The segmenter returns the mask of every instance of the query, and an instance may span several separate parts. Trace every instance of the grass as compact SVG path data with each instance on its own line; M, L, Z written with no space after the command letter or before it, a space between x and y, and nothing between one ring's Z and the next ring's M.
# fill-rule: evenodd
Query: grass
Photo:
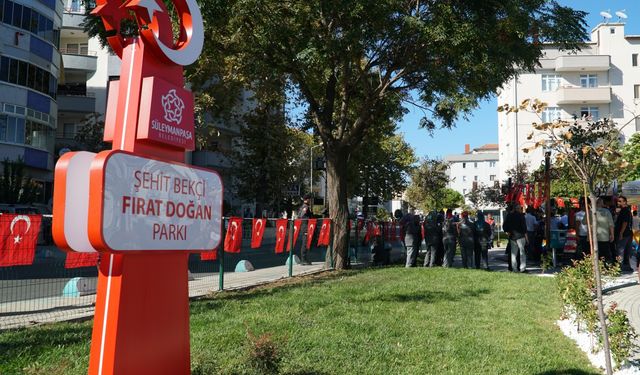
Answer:
M274 287L264 287L248 291L218 294L211 298L192 302L191 309L192 370L194 374L233 374L250 373L248 332L256 337L266 333L281 356L280 371L284 374L514 374L597 374L581 351L557 329L554 323L560 313L560 304L553 279L526 275L454 269L405 269L396 267L361 271L337 272ZM85 374L88 360L91 322L59 324L0 333L0 374Z

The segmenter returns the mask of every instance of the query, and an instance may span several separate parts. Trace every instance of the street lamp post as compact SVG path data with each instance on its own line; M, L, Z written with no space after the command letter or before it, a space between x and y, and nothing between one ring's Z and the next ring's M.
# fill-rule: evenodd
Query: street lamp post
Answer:
M322 142L317 145L311 147L310 150L310 183L309 181L310 187L310 193L312 196L313 199L313 166L313 149L319 147L323 145L323 143ZM313 207L313 202L312 205Z
M544 173L545 205L545 235L547 247L547 250L551 249L551 230L550 226L551 222L551 211L550 188L550 162L551 150L545 149ZM555 255L553 258L555 268Z

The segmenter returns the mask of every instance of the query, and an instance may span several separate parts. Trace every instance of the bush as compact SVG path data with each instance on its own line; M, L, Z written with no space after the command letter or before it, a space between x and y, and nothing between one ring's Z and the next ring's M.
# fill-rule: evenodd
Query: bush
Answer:
M282 359L281 352L277 343L273 341L271 333L265 333L258 336L247 330L247 335L249 339L248 356L248 366L258 374L279 374L279 367Z
M607 310L608 324L608 328L610 344L610 348L617 367L619 367L627 361L632 352L634 339L636 338L636 332L630 324L629 320L625 311L617 309L617 305L615 303Z

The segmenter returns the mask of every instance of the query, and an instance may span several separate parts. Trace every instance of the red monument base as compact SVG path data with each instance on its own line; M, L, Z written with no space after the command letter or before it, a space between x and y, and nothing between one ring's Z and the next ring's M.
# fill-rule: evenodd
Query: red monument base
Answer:
M152 254L105 254L100 264L89 370L89 374L181 375L190 373L189 311L188 294L188 253L172 253Z

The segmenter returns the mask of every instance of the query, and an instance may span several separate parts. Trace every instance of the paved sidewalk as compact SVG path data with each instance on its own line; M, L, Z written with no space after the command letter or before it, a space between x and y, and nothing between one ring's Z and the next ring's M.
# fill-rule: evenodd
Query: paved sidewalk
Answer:
M78 297L57 297L41 298L30 301L25 300L5 303L0 304L0 330L16 328L48 323L86 318L92 316L94 312L95 294ZM263 284L286 278L288 277L288 266L285 265L260 269L249 272L224 272L224 290L230 290L239 289ZM194 280L189 281L189 297L193 298L203 296L219 290L219 273L209 273L205 274L193 273ZM306 266L295 264L293 268L293 275L298 276L306 274L321 272L324 268L324 262L316 262L311 265ZM45 310L34 310L32 306L48 306Z

